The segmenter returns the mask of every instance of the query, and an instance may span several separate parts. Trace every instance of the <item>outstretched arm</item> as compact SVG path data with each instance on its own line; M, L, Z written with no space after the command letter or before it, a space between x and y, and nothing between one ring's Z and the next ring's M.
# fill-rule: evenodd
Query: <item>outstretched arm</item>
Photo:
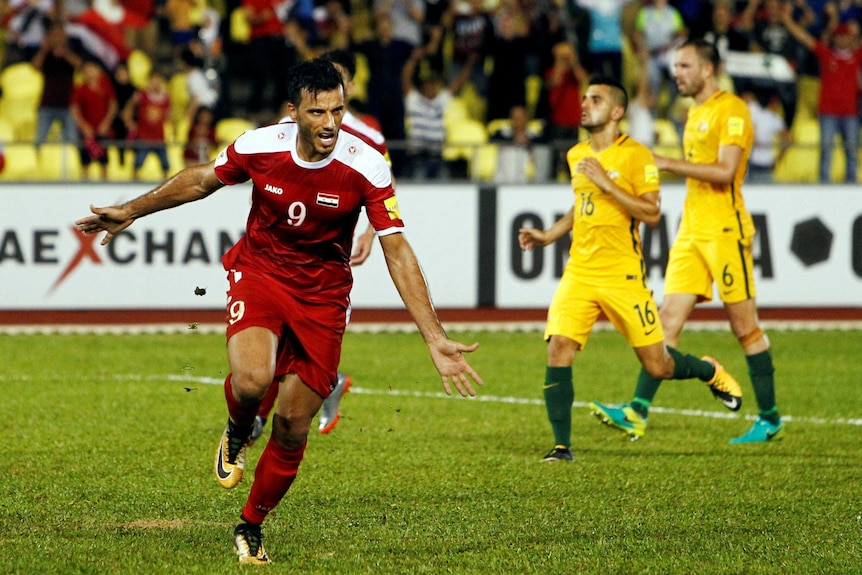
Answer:
M782 14L782 22L790 34L805 47L810 50L814 47L816 40L811 34L806 31L803 27L793 20L792 14L793 6L791 5L785 5Z
M475 392L469 379L474 380L478 385L482 385L482 380L472 367L465 360L462 353L475 351L478 347L478 343L467 345L449 339L446 334L434 309L425 279L411 246L400 232L380 237L380 243L393 281L404 303L414 320L428 348L433 362L442 379L442 384L445 392L451 396L450 380L462 396L475 396Z
M214 169L214 162L185 169L147 193L118 206L100 207L89 206L93 215L80 219L75 222L78 229L86 234L93 234L103 231L107 232L101 244L105 245L117 234L131 225L136 219L152 213L174 207L206 197L223 186L216 176Z

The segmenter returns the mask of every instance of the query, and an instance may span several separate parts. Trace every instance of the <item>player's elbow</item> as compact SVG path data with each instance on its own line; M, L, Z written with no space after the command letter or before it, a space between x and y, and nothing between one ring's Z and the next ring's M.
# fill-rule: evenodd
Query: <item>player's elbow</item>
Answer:
M657 211L654 213L651 212L644 215L641 219L648 227L653 228L657 226L661 219L661 211Z

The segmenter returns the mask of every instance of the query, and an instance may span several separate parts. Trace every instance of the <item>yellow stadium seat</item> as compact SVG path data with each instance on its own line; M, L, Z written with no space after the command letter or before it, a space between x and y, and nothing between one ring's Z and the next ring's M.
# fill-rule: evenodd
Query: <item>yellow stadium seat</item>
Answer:
M365 56L361 54L356 54L356 72L353 79L354 85L353 95L352 97L361 101L367 101L367 84L370 77L370 72L367 60Z
M474 161L471 165L470 175L474 178L483 181L492 181L496 172L498 163L498 146L494 144L481 145L476 149Z
M500 118L489 121L487 125L487 132L490 137L500 130L509 127L511 123L509 119L505 118Z
M39 180L37 153L34 145L29 143L6 143L4 147L5 149L5 168L0 175L0 179L11 181L15 181L26 180L30 181Z
M797 107L797 117L801 117L807 119L813 119L819 117L819 98L820 82L819 78L806 75L800 75L797 80L797 92L798 96Z
M4 95L0 99L0 117L8 121L14 130L14 140L26 142L32 142L35 138L35 131L39 104L44 85L42 73L29 63L16 63L0 71L0 86Z
M526 98L526 106L530 117L535 116L536 109L540 99L544 83L542 77L535 75L531 75L526 78L525 84Z
M797 116L791 129L793 144L777 162L774 172L774 178L777 182L814 183L819 181L819 145L820 137L818 120Z
M452 99L444 111L444 124L448 125L451 123L456 124L469 118L469 112L467 104L463 98L457 96L452 98Z
M468 82L462 89L459 94L459 98L463 100L467 107L469 119L484 121L487 105L486 100L477 91L471 82Z
M132 151L123 151L111 146L108 150L108 180L113 181L126 182L132 180L133 170L134 155ZM124 162L120 163L120 153L124 154L123 158Z
M242 118L224 118L216 123L215 129L217 141L220 147L231 143L245 131L250 130L255 128L254 124L247 120Z
M249 42L250 36L250 26L244 9L240 6L231 11L229 23L230 35L231 39L235 42L244 44Z
M656 143L653 150L658 154L680 160L683 156L682 144L681 139L676 127L672 121L664 119L655 119L653 124L656 135Z
M172 75L168 82L168 88L170 96L171 108L171 119L172 123L177 124L185 117L191 98L188 89L187 78L187 74L183 72L177 72Z
M179 144L184 144L187 142L191 122L187 116L183 116L178 122L172 125L172 138L168 139L168 141Z
M40 146L37 154L39 179L44 180L54 180L58 181L77 180L81 178L82 172L79 149L73 144L63 143L47 143Z
M446 129L446 141L442 154L443 159L447 161L466 160L471 178L488 180L493 177L493 170L496 165L496 148L488 143L488 134L485 126L482 122L466 119L457 124L450 124Z
M175 174L185 168L185 164L183 156L184 150L184 145L178 143L168 144L168 157L170 169L169 171L171 175Z
M134 49L129 56L128 61L128 68L131 81L134 86L139 89L146 89L153 65L150 56L138 49Z
M8 120L0 116L0 143L7 143L12 142L15 138L15 134L14 125Z

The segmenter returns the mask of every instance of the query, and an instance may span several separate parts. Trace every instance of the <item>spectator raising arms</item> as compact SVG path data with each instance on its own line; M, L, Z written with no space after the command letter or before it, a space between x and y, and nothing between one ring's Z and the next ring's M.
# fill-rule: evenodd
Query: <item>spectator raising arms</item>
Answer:
M437 72L430 68L419 75L418 89L414 77L417 73L417 67L425 53L423 49L415 49L406 63L401 76L404 96L407 122L409 126L408 139L408 153L411 167L410 174L414 179L436 179L445 177L445 166L442 156L442 149L446 133L444 122L444 114L453 97L466 81L470 70L468 66L463 68L447 87L442 86L442 79Z
M819 62L820 74L819 120L820 124L820 182L830 182L834 137L841 134L846 160L845 182L856 183L858 162L857 154L859 142L858 95L857 83L862 62L862 49L859 45L853 28L847 24L840 24L833 29L832 42L828 45L816 39L794 21L789 10L783 13L783 21L786 27L802 45L813 52Z

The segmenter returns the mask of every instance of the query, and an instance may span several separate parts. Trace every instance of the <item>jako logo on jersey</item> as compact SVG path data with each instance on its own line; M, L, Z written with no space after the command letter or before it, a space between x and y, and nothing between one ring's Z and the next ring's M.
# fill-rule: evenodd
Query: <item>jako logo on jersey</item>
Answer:
M277 187L270 184L265 184L265 191L270 192L277 195L281 195L283 194L283 190L281 187Z
M319 205L332 208L337 208L339 205L339 196L334 194L318 193L316 203Z

